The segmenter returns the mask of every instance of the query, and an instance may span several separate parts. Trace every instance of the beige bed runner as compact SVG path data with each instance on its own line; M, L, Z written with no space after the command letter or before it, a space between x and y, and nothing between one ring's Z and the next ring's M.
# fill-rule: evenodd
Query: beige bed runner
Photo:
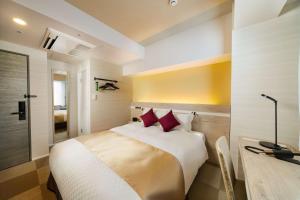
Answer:
M116 133L111 131L104 131L106 132L97 133L79 137L75 139L80 142L90 151L95 154L97 158L103 162L128 183L139 195L144 200L184 200L184 179L182 170L180 164L174 156L155 147L125 136Z

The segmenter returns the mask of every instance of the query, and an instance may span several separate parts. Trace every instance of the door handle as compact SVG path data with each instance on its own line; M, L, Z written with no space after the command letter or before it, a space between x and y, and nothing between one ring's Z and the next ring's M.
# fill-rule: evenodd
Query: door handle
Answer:
M23 112L13 112L9 114L14 115L20 115L21 113L21 115L25 113Z
M30 95L24 94L24 98L37 98L37 95Z
M18 104L18 108L19 112L15 112L9 113L12 115L19 115L19 120L26 120L26 105L25 101L19 101Z

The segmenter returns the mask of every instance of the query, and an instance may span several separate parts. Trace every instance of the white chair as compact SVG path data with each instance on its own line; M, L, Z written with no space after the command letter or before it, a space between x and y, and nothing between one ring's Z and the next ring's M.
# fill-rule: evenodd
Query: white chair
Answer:
M221 170L224 184L225 187L227 200L242 200L247 199L245 190L245 186L243 182L241 181L237 181L235 178L234 170L233 165L231 158L229 147L225 136L221 136L216 142L216 148L220 165Z

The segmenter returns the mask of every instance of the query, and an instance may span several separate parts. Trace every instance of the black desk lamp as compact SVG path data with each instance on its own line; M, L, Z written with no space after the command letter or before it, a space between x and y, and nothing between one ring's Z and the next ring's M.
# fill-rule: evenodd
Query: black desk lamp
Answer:
M261 94L261 96L266 98L274 102L275 106L275 143L268 142L264 141L260 141L259 144L264 147L272 149L282 149L282 148L279 144L278 146L277 139L277 100L271 97L264 94Z

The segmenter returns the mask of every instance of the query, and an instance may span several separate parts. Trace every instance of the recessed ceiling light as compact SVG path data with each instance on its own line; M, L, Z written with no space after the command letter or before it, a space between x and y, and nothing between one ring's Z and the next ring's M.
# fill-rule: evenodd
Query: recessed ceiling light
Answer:
M13 18L13 21L18 24L23 26L27 25L26 21L22 20L24 19L18 18Z

